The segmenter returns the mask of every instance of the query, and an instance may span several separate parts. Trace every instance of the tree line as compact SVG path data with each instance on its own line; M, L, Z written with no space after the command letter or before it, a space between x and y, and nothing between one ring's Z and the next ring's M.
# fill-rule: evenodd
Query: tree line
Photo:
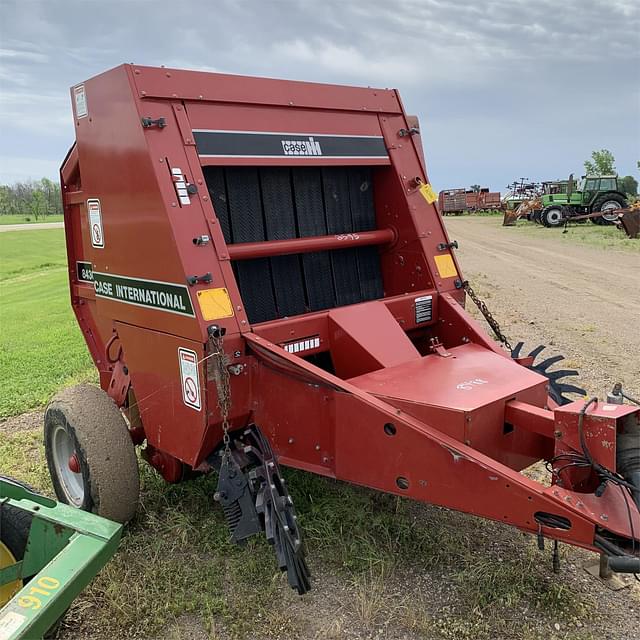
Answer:
M15 183L10 185L0 185L0 215L12 215L31 216L37 220L49 215L61 215L63 211L61 198L60 185L46 178L41 179Z

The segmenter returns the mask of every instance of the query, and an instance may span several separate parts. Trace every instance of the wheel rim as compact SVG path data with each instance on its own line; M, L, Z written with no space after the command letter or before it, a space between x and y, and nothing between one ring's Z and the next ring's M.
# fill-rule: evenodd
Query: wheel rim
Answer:
M77 459L74 443L70 436L63 426L57 425L52 435L52 453L55 471L60 483L62 489L69 503L76 507L81 507L84 501L84 497L85 493L82 473L78 473L72 470L70 466L70 462L73 458Z
M2 607L22 588L23 584L22 580L17 580L0 587L0 608ZM4 543L0 542L0 569L3 569L16 563L16 559Z
M604 213L605 212L609 212L621 209L622 207L619 202L614 200L610 200L603 203L600 210L603 212L602 217L609 222L614 222L618 218L619 214L617 213Z
M558 224L562 219L562 212L558 209L552 209L547 212L547 222L550 224Z

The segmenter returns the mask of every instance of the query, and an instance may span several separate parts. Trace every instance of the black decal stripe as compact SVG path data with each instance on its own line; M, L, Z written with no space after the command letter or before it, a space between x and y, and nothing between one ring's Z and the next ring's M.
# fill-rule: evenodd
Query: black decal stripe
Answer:
M286 157L295 158L299 157L336 158L387 158L388 156L384 140L381 136L343 136L320 134L308 134L210 131L194 130L194 137L199 155L205 157L248 157L279 158Z

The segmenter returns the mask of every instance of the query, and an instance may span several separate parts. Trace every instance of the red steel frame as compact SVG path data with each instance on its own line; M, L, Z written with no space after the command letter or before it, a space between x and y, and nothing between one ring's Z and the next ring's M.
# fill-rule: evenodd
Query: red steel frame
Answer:
M519 472L530 464L563 451L579 451L576 424L582 400L558 409L547 397L546 379L512 360L464 310L461 273L440 216L421 186L429 183L420 139L395 90L346 87L124 65L82 83L88 113L75 112L76 140L61 169L72 305L99 374L101 385L133 418L135 441L147 440L147 458L169 481L178 481L185 467L205 469L206 459L222 440L216 386L207 369L208 327L214 323L226 329L225 348L236 368L232 381L232 426L239 428L254 421L264 430L283 464L419 500L461 510L594 550L595 533L602 529L628 540L632 537L625 495L613 487L597 498L585 478L563 477L563 485L544 486ZM203 165L310 166L373 164L377 230L334 236L227 245L204 181ZM378 245L385 293L382 300L250 325L230 263L235 260L367 245ZM383 136L387 158L262 157L199 157L193 131L203 129L219 131L292 132L308 135ZM192 274L210 274L210 282L201 280L187 288L195 313L191 317L98 296L93 283L80 277L76 262L90 263L92 272L183 285ZM637 410L600 403L588 410L583 426L594 458L614 470L616 430ZM177 349L196 352L202 397L199 409L184 403ZM225 287L234 314L206 321L198 302L198 292ZM337 368L334 376L285 347L310 336L316 339L303 355L329 351ZM105 247L92 247L87 202L99 199ZM177 167L197 189L185 205L177 195L171 169ZM432 295L432 320L416 323L416 298ZM535 516L541 512L568 519L569 530L542 526ZM640 515L632 510L633 531L640 532ZM157 124L143 128L141 118L151 118Z

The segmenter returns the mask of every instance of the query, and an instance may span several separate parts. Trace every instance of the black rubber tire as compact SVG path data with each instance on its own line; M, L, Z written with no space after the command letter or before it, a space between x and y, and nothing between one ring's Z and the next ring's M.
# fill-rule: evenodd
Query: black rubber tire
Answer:
M592 208L592 212L596 212L601 211L601 207L607 202L614 201L620 204L621 208L626 208L627 203L624 197L615 193L611 193L607 194L604 194L597 198ZM614 221L607 220L601 216L590 219L594 224L601 225L613 225Z
M28 537L33 517L32 513L7 504L0 507L0 541L3 542L17 561L22 560L24 556ZM26 484L11 478L2 478L33 492L33 489Z
M52 439L54 431L62 426L72 440L80 467L84 489L84 494L81 509L91 511L116 522L124 523L133 518L137 509L140 485L135 449L122 414L111 398L100 388L90 385L80 385L62 391L50 402L45 412L44 427L45 453L54 490L60 502L70 504L57 473L52 451Z
M541 222L545 227L554 228L562 226L565 221L561 206L555 205L550 205L543 209L540 215ZM560 218L557 217L556 212L560 212Z

